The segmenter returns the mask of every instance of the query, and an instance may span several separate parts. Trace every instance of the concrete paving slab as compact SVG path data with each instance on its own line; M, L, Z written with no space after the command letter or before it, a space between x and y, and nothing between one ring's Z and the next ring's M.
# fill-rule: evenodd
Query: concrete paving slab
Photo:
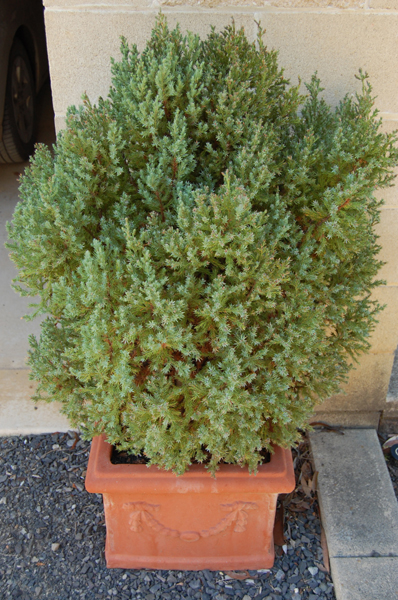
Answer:
M27 337L32 333L38 336L40 329L40 320L36 319L30 323L22 319L24 315L32 312L28 305L36 300L32 298L20 297L11 287L11 283L17 274L17 270L9 258L8 251L4 245L8 238L5 223L11 221L14 210L19 198L18 190L19 184L18 179L29 162L25 162L16 164L0 164L0 171L0 369L19 368L26 368L26 359L29 346ZM52 106L50 86L48 82L42 89L38 98L38 141L51 146L55 141L54 119Z
M47 433L57 431L66 431L71 428L65 416L60 413L60 405L55 403L39 403L35 405L30 399L34 389L34 383L29 380L29 372L26 366L26 360L29 346L28 337L31 333L38 335L40 331L40 319L31 322L23 321L22 316L32 311L27 306L35 299L19 297L11 288L11 282L17 273L8 256L8 250L3 246L7 238L6 222L11 220L14 209L18 200L18 177L28 163L0 165L0 436ZM40 114L39 119L39 141L51 145L55 140L54 121L51 100L51 91L49 84L42 90L39 99Z
M393 600L398 598L398 557L365 557L360 558L331 558L330 560L336 596L340 600Z
M318 493L322 519L327 541L332 576L337 600L387 600L398 599L398 504L375 429L344 429L344 436L332 431L314 431L309 436L316 470L318 474Z
M50 403L42 402L35 403L30 399L36 386L34 382L29 379L29 369L16 370L12 369L0 369L0 436L51 433L57 431L67 431L72 429L67 418L60 413L61 404L54 402Z
M310 434L311 445L315 463L315 468L318 472L318 484L319 498L330 557L369 557L376 552L383 556L393 555L398 557L398 505L375 429L346 429L343 436L333 432L316 431Z
M19 296L11 287L11 282L17 275L17 270L9 258L8 251L4 245L8 238L6 227L6 223L11 221L13 212L18 201L18 178L27 163L10 165L6 164L0 165L0 310L0 369L19 368L26 368L26 360L29 346L28 339L29 334L38 335L40 330L40 319L29 322L23 320L23 316L33 311L28 306L35 299Z

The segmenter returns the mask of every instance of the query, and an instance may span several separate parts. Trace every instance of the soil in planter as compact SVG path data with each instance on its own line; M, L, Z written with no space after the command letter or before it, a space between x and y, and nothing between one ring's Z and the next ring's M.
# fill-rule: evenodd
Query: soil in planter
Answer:
M111 464L145 464L149 463L149 459L142 454L136 455L127 453L127 451L117 451L113 446L111 456Z
M149 464L149 459L143 454L137 454L139 455L130 454L126 451L117 451L115 447L112 447L111 462L113 464ZM262 460L260 464L265 464L271 461L271 455L267 450L263 449L260 453ZM191 464L199 464L206 465L210 460L210 454L205 452L209 456L206 460L200 463L194 460ZM219 464L227 464L224 460Z

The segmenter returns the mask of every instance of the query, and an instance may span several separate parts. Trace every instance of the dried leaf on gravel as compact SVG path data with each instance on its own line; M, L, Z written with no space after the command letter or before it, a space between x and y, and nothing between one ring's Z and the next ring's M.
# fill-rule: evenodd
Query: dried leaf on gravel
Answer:
M289 506L292 501L294 502L295 501L294 494L296 492L292 492L292 493L285 495L284 494L283 500L280 496L280 499L283 504L283 505L285 508Z
M302 466L301 469L301 476L307 478L307 479L311 477L312 473L312 469L311 465L309 461L305 461Z
M321 545L323 556L323 560L324 566L328 573L330 572L329 556L327 543L326 536L323 527L321 523Z
M320 563L315 561L315 565L319 568L318 569L324 573L329 573L329 572L325 567L324 565Z
M239 580L252 579L257 577L255 576L251 576L247 570L243 571L226 571L224 572L228 577L232 579Z
M290 507L290 511L291 510L294 512L305 512L307 509L301 506L296 506L294 507Z
M303 500L298 503L293 505L291 504L288 508L294 512L304 512L309 509L311 508L309 504Z
M302 476L301 485L303 491L307 497L311 497L312 493L312 481L310 478L307 483L306 479L303 477Z

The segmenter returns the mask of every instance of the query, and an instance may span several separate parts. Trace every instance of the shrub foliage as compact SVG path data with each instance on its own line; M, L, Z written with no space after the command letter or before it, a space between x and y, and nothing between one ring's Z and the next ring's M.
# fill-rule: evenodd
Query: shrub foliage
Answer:
M113 83L107 99L69 109L66 129L60 133L53 154L41 145L21 180L21 198L9 227L11 256L20 271L14 287L22 294L41 297L34 313L46 313L39 340L31 337L30 365L34 379L40 382L35 398L61 401L68 417L89 438L103 432L117 448L146 454L153 463L182 474L193 460L204 461L213 473L220 461L245 465L255 471L263 448L294 443L297 428L304 428L315 403L338 390L358 353L365 351L380 306L370 297L380 265L374 225L379 221L379 202L373 192L392 183L392 169L398 159L395 134L382 133L367 77L360 72L361 91L355 96L345 97L334 111L323 102L319 80L314 75L304 96L283 77L275 52L265 49L261 27L255 44L232 25L202 41L195 35L170 29L161 15L142 54L122 40L122 60L112 63Z

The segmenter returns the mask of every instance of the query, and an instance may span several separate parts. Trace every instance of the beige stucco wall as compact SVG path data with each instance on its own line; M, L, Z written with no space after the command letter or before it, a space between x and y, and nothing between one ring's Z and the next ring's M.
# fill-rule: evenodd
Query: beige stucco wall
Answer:
M92 101L106 95L110 82L110 56L119 57L119 39L122 34L142 49L149 36L159 9L167 15L171 26L179 22L183 30L188 29L205 36L213 24L218 30L235 18L237 26L244 26L248 37L254 39L257 28L255 21L260 21L265 28L267 47L279 49L280 62L291 81L296 84L299 75L307 82L316 69L324 86L326 100L334 106L347 93L355 92L359 85L354 76L361 67L369 73L386 131L398 127L398 0L129 0L44 0L47 37L56 125L58 130L63 127L67 105L79 103L83 92L87 92ZM393 361L393 355L398 343L398 194L396 187L382 192L385 200L379 231L382 248L381 259L388 261L381 275L388 282L374 294L387 307L373 336L371 353L363 358L351 377L345 393L327 400L317 411L317 419L351 425L376 425L383 410L390 418L398 415L398 402L385 403Z

